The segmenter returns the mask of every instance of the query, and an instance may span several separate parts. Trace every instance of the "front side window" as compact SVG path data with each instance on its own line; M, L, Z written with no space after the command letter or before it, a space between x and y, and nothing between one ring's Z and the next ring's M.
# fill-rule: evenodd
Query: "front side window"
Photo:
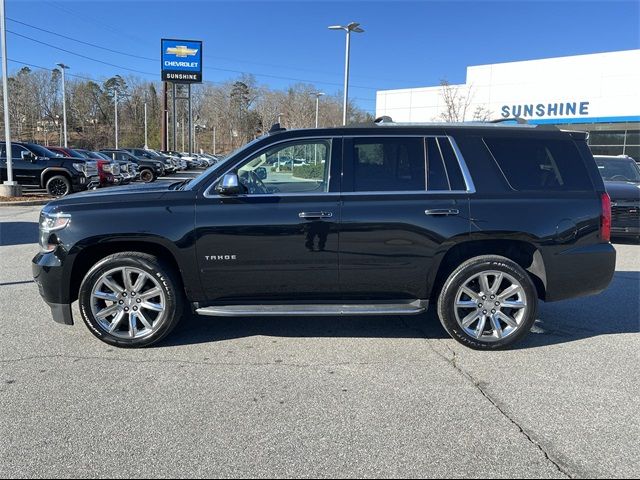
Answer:
M310 141L281 144L263 151L242 165L238 170L238 178L249 194L312 194L328 192L329 186L330 140L314 140Z
M354 175L354 191L359 192L394 191L425 191L425 160L423 139L418 137L378 138L367 138L355 139L353 143Z

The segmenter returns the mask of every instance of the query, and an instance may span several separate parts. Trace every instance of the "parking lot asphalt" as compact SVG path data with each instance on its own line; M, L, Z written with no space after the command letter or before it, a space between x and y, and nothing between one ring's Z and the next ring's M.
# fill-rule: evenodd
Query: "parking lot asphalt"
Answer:
M36 252L38 207L0 207L0 476L5 477L358 477L638 477L640 473L640 354L640 245L617 242L617 270L610 288L598 296L541 305L533 333L514 350L486 353L469 350L448 338L433 313L415 317L297 318L186 318L171 337L156 347L142 350L120 350L101 343L88 332L74 307L76 326L55 325L31 278L30 260Z

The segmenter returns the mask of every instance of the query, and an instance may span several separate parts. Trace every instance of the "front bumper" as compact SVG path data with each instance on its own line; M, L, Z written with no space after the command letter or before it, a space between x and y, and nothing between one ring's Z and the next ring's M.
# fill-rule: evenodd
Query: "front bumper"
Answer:
M90 189L100 184L100 176L94 176L86 177L83 175L79 175L72 178L72 191L76 192L85 190Z
M56 256L55 252L48 253L40 252L32 260L32 273L34 280L38 287L40 295L51 309L53 320L58 323L69 325L73 325L73 320L69 295L68 277L64 271L64 267L60 259Z

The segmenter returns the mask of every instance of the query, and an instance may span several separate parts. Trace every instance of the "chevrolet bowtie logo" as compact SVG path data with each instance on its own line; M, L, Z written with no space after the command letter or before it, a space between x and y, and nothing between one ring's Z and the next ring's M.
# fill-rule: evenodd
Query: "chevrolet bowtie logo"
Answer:
M174 47L168 47L166 53L174 55L181 58L185 58L189 56L194 56L198 53L198 49L191 49L186 46L182 45L178 45Z

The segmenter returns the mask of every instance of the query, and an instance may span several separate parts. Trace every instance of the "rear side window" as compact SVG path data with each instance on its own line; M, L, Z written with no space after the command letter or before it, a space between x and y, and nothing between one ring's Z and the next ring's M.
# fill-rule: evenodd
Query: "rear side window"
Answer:
M563 191L581 191L593 189L588 173L578 150L572 140L540 139L490 137L484 139L486 144L505 177L513 189L523 191L544 191L548 190Z
M424 146L422 138L363 138L354 140L354 191L425 191L425 165Z

